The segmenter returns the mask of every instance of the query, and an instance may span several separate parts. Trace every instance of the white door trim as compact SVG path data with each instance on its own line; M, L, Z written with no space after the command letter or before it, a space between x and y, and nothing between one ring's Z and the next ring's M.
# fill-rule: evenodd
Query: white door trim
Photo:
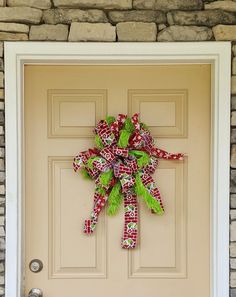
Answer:
M212 133L211 168L212 172L211 191L211 287L211 297L229 297L229 291L229 163L230 141L230 80L231 58L231 44L227 42L167 43L79 43L5 42L5 98L6 105L5 109L6 115L6 276L5 280L6 286L5 297L21 297L23 286L23 270L22 259L24 252L23 240L24 236L24 161L23 157L24 131L23 123L24 113L23 105L24 91L24 65L29 64L101 64L106 63L119 64L123 63L127 64L194 63L208 63L212 65Z

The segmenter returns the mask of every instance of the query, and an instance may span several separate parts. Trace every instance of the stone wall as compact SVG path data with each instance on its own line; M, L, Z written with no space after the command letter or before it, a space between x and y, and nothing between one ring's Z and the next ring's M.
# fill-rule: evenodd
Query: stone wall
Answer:
M230 283L231 297L236 297L236 47L234 43L236 39L236 0L224 0L218 1L206 0L174 0L170 1L164 0L0 0L0 296L4 296L4 274L5 230L4 218L5 210L5 198L4 147L4 64L3 41L69 41L73 42L84 41L121 41L157 42L180 41L194 41L225 40L232 41L232 99L231 168L230 241L231 239L230 254L230 266L231 270Z

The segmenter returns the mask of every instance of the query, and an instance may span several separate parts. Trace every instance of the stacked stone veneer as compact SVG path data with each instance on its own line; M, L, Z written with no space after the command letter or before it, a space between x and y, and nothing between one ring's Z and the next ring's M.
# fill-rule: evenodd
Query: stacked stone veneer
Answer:
M86 41L118 42L127 41L152 42L179 41L194 41L225 40L232 41L232 102L231 165L231 189L230 238L231 242L230 253L230 262L231 274L230 278L231 296L236 296L236 56L236 44L236 10L236 0L209 1L198 0L81 0L0 0L0 42L0 79L0 296L4 295L4 271L5 237L4 210L5 201L4 144L4 64L3 41L69 41L73 42Z

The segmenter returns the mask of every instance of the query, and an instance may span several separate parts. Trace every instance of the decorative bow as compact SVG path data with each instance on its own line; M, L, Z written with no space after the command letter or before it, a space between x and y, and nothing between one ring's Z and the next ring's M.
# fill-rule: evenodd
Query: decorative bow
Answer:
M75 171L80 169L84 176L94 179L96 184L94 198L94 205L89 219L85 220L84 229L84 233L91 234L95 229L98 219L99 214L106 203L108 202L108 215L114 215L117 211L123 199L124 202L124 228L122 240L122 248L135 248L137 241L138 217L138 210L137 195L142 196L146 203L153 213L161 214L164 212L164 208L159 190L156 184L151 176L155 171L158 165L158 158L173 160L183 160L183 154L172 154L155 147L153 139L145 124L139 122L138 114L135 114L130 118L120 113L117 118L109 117L99 122L95 129L95 139L96 147L80 153L74 158L73 166Z

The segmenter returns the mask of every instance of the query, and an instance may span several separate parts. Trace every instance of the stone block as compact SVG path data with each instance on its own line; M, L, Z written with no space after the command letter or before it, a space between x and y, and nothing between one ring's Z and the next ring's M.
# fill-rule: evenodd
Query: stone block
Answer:
M215 1L210 3L206 3L204 6L206 10L213 9L213 10L220 9L224 10L225 11L230 11L235 12L236 10L236 3L235 1L221 0L219 1Z
M3 57L3 42L0 42L0 57ZM1 93L0 93L0 98L1 98ZM1 92L1 91L0 91Z
M236 110L236 96L232 96L231 99L231 108L232 110Z
M47 9L51 7L51 1L49 0L7 0L7 5L10 7L30 7L42 9Z
M43 13L43 20L45 23L52 24L69 24L72 22L84 22L99 23L108 22L107 17L105 13L103 11L95 9L86 10L74 9L63 9L57 8L59 9L55 9L45 10Z
M211 29L207 27L187 26L179 26L175 25L177 26L171 26L166 28L158 33L158 37L157 40L160 41L200 41L211 40L212 38L212 31Z
M127 22L133 22L131 21L138 22L153 22L158 24L165 23L166 23L166 15L164 12L160 11L139 10L131 10L129 11L113 11L109 12L108 16L112 23Z
M0 125L0 135L4 135L4 129L3 125Z
M236 57L234 57L232 63L232 74L235 75L236 75Z
M5 280L4 275L0 275L0 285L4 285L5 284Z
M231 126L236 126L236 111L232 111L231 114Z
M3 184L1 185L0 186L0 195L5 195L5 185Z
M29 31L29 26L24 24L11 23L7 23L1 22L0 25L0 31L5 32L22 33L28 33Z
M24 33L14 33L4 32L0 32L0 40L5 41L24 41L28 40L28 35Z
M207 10L203 11L173 11L168 13L167 16L168 23L171 25L186 25L207 26L211 27L219 24L225 24L227 25L232 24L236 24L236 14L230 12L226 12L221 10Z
M116 28L110 24L108 23L99 23L95 24L87 23L81 23L74 22L71 26L69 36L69 41L115 41L116 39Z
M156 1L154 0L133 0L133 8L138 9L144 9L153 10L155 9L155 5Z
M232 241L236 241L236 221L232 221L230 225L230 240Z
M231 242L230 245L230 256L232 257L236 257L236 242Z
M5 182L5 172L0 172L0 181L1 183ZM1 235L0 234L0 236L1 236Z
M0 72L0 87L1 89L4 85L4 73L2 72ZM1 33L0 31L0 35L1 37Z
M195 10L202 9L203 5L202 1L200 0L187 0L189 1L183 0L174 0L170 1L162 0L134 0L133 3L133 7L137 9L145 9L162 10L166 11L173 10Z
M29 38L31 39L29 40L38 40L57 41L63 41L67 40L68 36L68 26L66 25L60 24L54 25L42 24L44 25L35 26L31 26Z
M234 144L233 146L232 144L231 151L231 164L230 164L232 168L236 168L236 144Z
M156 41L157 32L157 28L155 23L134 22L121 22L123 23L118 23L116 27L117 31L118 41L145 41L143 42L152 41Z
M231 289L230 292L230 297L236 297L236 289Z
M230 209L230 219L233 220L231 221L236 220L236 209L232 209L231 211Z
M3 71L4 69L4 63L2 58L0 58L0 71ZM1 108L1 100L0 102L0 110L4 108Z
M98 0L100 1L94 0L53 0L54 6L57 7L72 7L77 8L75 7L84 8L95 8L114 9L131 9L132 7L132 0Z
M235 41L236 39L236 25L215 25L217 26L213 27L213 31L215 39L215 40L224 41ZM235 3L236 5L236 2Z
M4 136L0 135L0 146L5 146L5 141Z
M5 236L5 231L3 226L0 226L0 235L1 237ZM1 285L1 281L0 283Z
M3 159L0 159L0 171L4 171L5 169L5 163Z
M4 238L0 238L0 249L1 251L5 250L5 239Z
M0 273L4 272L4 263L0 263Z
M236 76L232 76L231 79L231 94L236 94Z
M4 99L5 95L4 93L4 89L0 89L0 99Z
M232 269L236 269L236 259L230 259L230 268Z
M231 194L230 197L230 205L231 209L236 209L236 194Z
M4 112L0 110L0 123L4 123Z
M5 252L0 252L0 261L3 260L5 260Z
M160 31L166 28L167 26L164 24L159 24L158 27L158 31Z
M24 23L37 24L40 22L42 15L42 11L38 9L34 8L26 7L0 7L0 22L11 22Z
M231 170L230 175L230 192L232 193L236 193L236 170Z
M5 169L5 163L3 159L1 157L0 162L0 171L4 171ZM0 185L0 187L1 187L1 186Z
M2 147L0 147L0 157L2 157L2 159L5 155L5 149Z
M236 272L231 272L230 275L230 286L231 288L235 288L236 286Z

